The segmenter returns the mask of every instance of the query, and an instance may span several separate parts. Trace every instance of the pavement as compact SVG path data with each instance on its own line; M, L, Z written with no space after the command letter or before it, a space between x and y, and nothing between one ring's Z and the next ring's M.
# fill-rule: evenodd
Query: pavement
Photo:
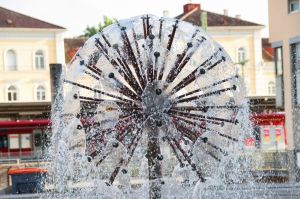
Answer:
M255 186L251 186L242 184L243 185L231 185L226 187L216 186L210 186L205 188L201 190L196 191L196 198L202 199L230 199L234 198L245 199L300 199L300 184L256 184ZM26 199L43 198L43 194L19 194L15 195L12 194L8 195L0 195L0 199ZM93 196L88 198L94 198Z
M300 199L300 184L257 184L253 186L245 185L239 185L224 187L209 187L203 190L204 191L198 195L202 195L202 198L209 199L223 198L226 199L238 198L243 199L253 199L251 198L260 199Z

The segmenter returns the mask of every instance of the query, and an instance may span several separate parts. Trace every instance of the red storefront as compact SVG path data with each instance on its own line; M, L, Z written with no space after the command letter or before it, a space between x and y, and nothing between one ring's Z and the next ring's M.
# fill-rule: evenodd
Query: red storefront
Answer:
M49 120L25 120L21 121L0 121L0 158L11 157L30 157L37 156L41 154L46 140L47 133L46 133L49 126ZM251 117L252 122L253 122L256 134L251 138L246 139L245 142L246 146L253 148L258 148L264 151L274 151L278 150L281 151L285 149L286 144L286 132L284 127L285 123L285 114L256 114Z
M28 157L29 158L37 157L41 156L43 151L46 138L46 132L49 125L49 120L26 120L22 121L0 121L0 158L20 158L20 157L24 158Z
M255 134L253 139L252 146L255 150L252 157L255 163L253 172L254 176L256 176L258 181L265 182L286 182L288 179L288 158L286 150L287 142L285 124L285 115L276 113L277 114L263 114L253 115L251 118L254 126L254 130ZM248 140L248 144L250 143ZM246 144L247 146L247 139Z
M254 127L256 134L256 141L260 142L256 145L262 150L267 151L280 151L285 150L287 143L286 133L285 126L285 115L283 114L276 113L272 114L257 114L252 116L251 119L254 125Z

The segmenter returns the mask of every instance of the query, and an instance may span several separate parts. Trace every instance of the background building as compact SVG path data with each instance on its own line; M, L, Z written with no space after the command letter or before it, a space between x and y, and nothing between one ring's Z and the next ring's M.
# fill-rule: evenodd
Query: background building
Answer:
M286 164L286 136L284 128L284 115L280 114L266 114L266 113L277 112L281 108L276 108L275 99L276 90L274 60L274 52L268 40L261 37L261 31L265 26L241 19L240 15L233 17L228 16L228 10L224 10L224 14L222 15L207 11L201 9L201 5L192 3L184 5L182 14L176 18L201 26L205 29L212 38L222 45L237 66L240 74L244 79L246 85L248 99L249 97L251 111L255 113L252 119L255 127L255 140L250 138L245 140L246 147L248 144L250 149L257 149L253 155L254 162L260 162L259 167L255 167L253 174L259 176L263 176L262 180L282 182L287 181L288 175ZM264 113L257 115L256 113Z
M51 98L50 93L50 86L49 63L65 63L63 33L66 30L62 27L48 23L16 12L0 7L0 120L34 119L44 117L49 113L49 109Z
M201 5L191 3L184 5L182 14L180 14L177 18L194 24L200 26L206 30L212 38L222 45L226 51L230 56L235 64L238 66L240 75L244 78L247 90L247 94L250 100L252 112L274 112L278 110L275 107L275 71L273 65L273 55L271 50L269 49L267 40L262 40L261 35L261 31L265 26L241 19L241 15L237 15L234 17L229 17L229 11L225 9L223 15L207 11L201 9Z
M23 158L29 158L40 157L44 144L46 127L49 123L48 119L50 111L51 99L50 72L48 64L55 63L65 64L63 32L66 30L61 27L0 7L0 159Z
M82 37L78 37L80 38L68 38L64 39L65 53L65 57L66 63L69 63L73 57L79 49L80 47L84 45L84 44L87 39L88 38Z
M290 163L291 179L295 180L294 170L296 165L294 160L297 160L298 170L297 180L299 180L299 176L300 158L299 154L300 148L300 24L299 26L300 18L300 0L276 0L278 1L269 0L269 15L270 37L270 41L275 52L276 81L277 87L277 97L276 102L277 106L284 107L286 115L287 143L290 151Z
M256 95L259 96L273 96L273 98L276 94L275 76L274 59L274 52L273 48L272 48L268 38L263 38L262 41L262 61L256 68Z

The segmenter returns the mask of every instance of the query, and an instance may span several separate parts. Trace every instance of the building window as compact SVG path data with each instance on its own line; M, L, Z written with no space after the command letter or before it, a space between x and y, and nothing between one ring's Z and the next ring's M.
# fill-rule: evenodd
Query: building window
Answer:
M288 4L289 7L289 13L291 13L299 11L299 0L290 0L288 1L289 5Z
M16 52L13 50L8 50L6 53L6 70L9 71L16 71L17 69L17 59Z
M238 49L238 64L244 65L246 60L246 52L245 48L241 47Z
M268 91L269 95L275 95L275 91L276 93L275 88L275 83L272 81L268 83Z
M300 106L300 43L296 43L298 44L293 44L291 47L291 55L292 73L292 78L291 76L293 86L294 96L295 105L298 106Z
M44 54L42 50L38 50L37 52L36 50L35 57L35 65L36 69L45 69L45 59Z
M36 92L37 101L42 101L46 100L46 92L44 87L40 85L40 86L37 87Z
M8 96L8 101L17 101L17 88L14 86L10 86L8 89L7 98Z

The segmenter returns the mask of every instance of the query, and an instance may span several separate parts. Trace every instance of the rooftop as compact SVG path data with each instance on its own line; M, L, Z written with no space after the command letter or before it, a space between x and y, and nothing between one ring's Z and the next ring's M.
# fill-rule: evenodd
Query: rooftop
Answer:
M51 29L65 29L65 28L60 26L49 23L32 17L1 7L0 8L0 28L22 28Z
M65 53L65 57L66 63L69 63L73 57L79 49L84 44L87 39L88 38L80 37L78 38L70 38L64 39Z
M184 5L183 9L185 11L184 12L176 17L178 19L189 22L195 25L200 26L202 25L200 15L201 17L202 12L206 12L207 14L207 25L216 27L217 26L263 26L263 25L247 21L240 18L240 16L235 17L231 17L227 15L229 14L223 15L219 14L208 11L202 10L200 4L196 4L191 3Z
M263 59L266 61L274 61L274 50L271 45L268 38L264 38L262 39L262 43Z

